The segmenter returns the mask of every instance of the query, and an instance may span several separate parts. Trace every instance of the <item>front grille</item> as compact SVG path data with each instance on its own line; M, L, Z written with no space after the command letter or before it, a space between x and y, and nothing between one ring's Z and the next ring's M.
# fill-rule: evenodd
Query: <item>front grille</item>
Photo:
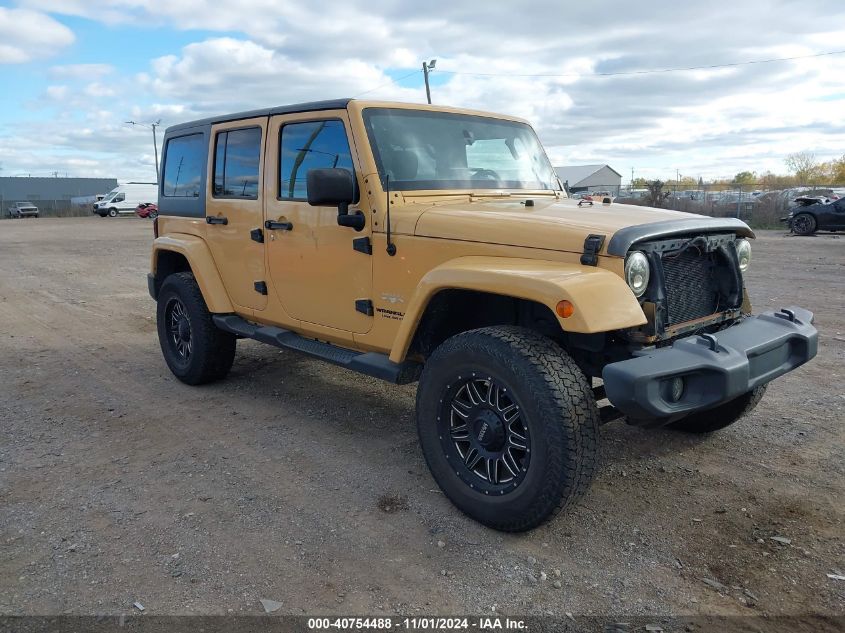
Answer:
M676 254L667 254L662 259L667 299L667 325L675 325L710 315L718 311L719 293L714 272L714 264L711 254L704 253L693 247Z

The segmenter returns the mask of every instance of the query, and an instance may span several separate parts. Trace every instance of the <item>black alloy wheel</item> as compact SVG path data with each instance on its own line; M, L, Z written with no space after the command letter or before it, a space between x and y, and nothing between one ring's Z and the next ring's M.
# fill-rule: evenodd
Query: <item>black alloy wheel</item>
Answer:
M193 344L191 327L186 308L180 299L176 297L172 297L165 306L165 317L168 336L168 342L174 355L186 365L190 362Z
M503 495L513 491L523 480L530 464L531 442L529 428L523 419L522 410L513 393L500 379L488 375L482 376L474 373L470 376L458 376L455 383L448 385L438 418L439 435L446 457L455 464L457 474L469 487L488 494Z
M810 235L816 231L816 221L814 217L806 213L802 213L794 217L792 224L792 228L793 232L799 235Z

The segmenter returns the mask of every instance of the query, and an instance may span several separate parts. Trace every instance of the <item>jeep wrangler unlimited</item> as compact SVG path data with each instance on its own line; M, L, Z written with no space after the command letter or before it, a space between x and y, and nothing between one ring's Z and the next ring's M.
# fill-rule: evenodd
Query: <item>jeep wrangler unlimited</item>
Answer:
M630 424L671 427L694 433L709 433L735 422L759 403L768 382L810 360L818 350L811 312L794 306L752 317L743 277L751 261L751 230L742 221L617 204L581 208L565 194L532 127L517 118L443 107L337 99L254 111L179 124L166 133L148 291L157 302L157 332L167 365L180 380L193 386L223 378L232 366L238 338L251 338L396 383L418 382L416 417L421 447L434 479L457 507L483 524L506 532L532 529L585 493L597 468L599 424L624 416Z

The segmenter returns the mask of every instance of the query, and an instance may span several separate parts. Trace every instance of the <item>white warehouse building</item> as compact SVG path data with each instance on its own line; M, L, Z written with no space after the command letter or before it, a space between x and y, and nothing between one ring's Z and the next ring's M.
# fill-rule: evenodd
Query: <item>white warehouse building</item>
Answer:
M585 192L608 192L614 195L618 195L621 185L622 175L608 165L604 164L588 165L555 166L554 169L560 181L568 186L570 192L574 193Z

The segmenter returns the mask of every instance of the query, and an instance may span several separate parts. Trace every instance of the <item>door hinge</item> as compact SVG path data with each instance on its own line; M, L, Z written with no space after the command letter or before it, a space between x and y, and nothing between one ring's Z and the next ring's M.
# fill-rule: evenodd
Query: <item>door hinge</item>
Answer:
M598 262L598 254L603 246L606 236L604 235L591 234L585 239L584 246L584 252L580 259L581 265L597 266Z
M264 236L262 228L255 228L250 231L250 239L258 243L264 243Z
M254 287L255 291L262 295L267 295L268 291L267 286L265 281L254 281Z
M361 237L353 240L353 250L359 252L370 255L372 254L372 245L369 237Z
M368 316L374 316L374 311L373 302L369 299L359 299L355 301L355 307L356 311L360 312Z

